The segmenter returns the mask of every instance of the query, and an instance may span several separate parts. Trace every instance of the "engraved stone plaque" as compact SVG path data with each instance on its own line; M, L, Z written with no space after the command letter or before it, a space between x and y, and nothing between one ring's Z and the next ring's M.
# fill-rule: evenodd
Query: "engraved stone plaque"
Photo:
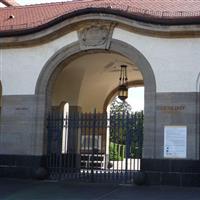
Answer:
M82 28L79 32L79 36L80 46L82 50L95 49L108 49L110 45L110 41L112 36L113 28L114 27L110 24L92 24Z

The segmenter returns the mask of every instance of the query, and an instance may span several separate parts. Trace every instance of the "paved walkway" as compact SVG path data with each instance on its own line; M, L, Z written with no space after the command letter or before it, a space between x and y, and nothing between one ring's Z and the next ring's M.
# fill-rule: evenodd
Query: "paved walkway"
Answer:
M0 179L0 200L200 200L200 188L183 188L179 187L157 186L119 186L115 186L99 184L71 184L63 182L50 182L40 181L42 182L34 181L16 180Z

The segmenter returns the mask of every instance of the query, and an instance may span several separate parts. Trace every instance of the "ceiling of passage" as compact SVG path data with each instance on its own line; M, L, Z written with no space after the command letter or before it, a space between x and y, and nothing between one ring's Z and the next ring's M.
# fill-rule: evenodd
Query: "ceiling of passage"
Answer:
M137 67L126 58L120 55L112 53L96 53L94 54L88 54L81 56L73 61L65 67L58 77L53 88L53 99L52 103L55 105L59 105L63 101L69 102L72 105L78 105L88 111L93 108L97 108L101 110L105 100L110 93L117 87L119 83L120 69L120 65L125 64L127 65L128 79L129 82L135 81L139 81L144 80L140 72Z

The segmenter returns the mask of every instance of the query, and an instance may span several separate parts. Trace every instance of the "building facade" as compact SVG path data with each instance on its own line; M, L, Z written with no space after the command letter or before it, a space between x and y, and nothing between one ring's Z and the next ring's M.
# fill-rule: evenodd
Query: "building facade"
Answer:
M133 86L143 85L145 90L144 127L143 152L141 166L146 175L146 182L152 184L200 185L199 136L199 102L200 68L199 64L200 50L200 33L199 18L200 3L191 0L180 6L177 0L170 4L157 1L151 3L147 1L143 4L139 1L122 0L118 2L102 0L103 1L79 1L4 8L0 8L0 83L1 115L0 128L0 176L19 177L32 177L35 170L44 165L48 145L46 133L46 123L48 112L54 108L62 108L63 103L69 102L70 110L88 112L95 108L100 112L104 112L118 85L118 72L115 67L124 63L128 65L129 84ZM183 8L180 13L178 9Z

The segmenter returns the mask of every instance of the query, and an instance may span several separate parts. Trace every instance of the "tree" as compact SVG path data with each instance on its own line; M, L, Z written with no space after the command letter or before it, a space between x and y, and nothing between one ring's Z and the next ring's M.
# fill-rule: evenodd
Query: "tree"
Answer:
M132 109L131 105L126 102L127 101L122 101L120 100L116 97L112 102L110 108L110 114L113 115L115 113L121 113L119 114L127 113L131 114L132 113Z
M143 131L143 111L134 113L130 104L129 105L126 101L122 102L120 99L115 98L111 104L110 111L110 160L122 160L125 156L126 153L126 157L130 157L134 158L139 157L141 156Z

